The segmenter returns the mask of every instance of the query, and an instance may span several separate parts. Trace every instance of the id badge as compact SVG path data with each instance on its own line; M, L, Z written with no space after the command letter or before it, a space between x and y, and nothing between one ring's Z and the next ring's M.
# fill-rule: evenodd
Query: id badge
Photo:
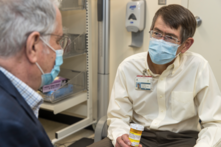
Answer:
M136 90L151 90L152 88L152 77L150 76L137 75L136 80L135 78Z

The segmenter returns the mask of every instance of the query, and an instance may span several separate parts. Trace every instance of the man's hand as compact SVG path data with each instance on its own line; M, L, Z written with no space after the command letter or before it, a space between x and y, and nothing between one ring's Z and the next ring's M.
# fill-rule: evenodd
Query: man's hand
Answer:
M117 138L116 144L115 147L132 147L130 146L131 144L131 143L129 139L129 135L127 134L125 134ZM138 147L142 147L141 143Z

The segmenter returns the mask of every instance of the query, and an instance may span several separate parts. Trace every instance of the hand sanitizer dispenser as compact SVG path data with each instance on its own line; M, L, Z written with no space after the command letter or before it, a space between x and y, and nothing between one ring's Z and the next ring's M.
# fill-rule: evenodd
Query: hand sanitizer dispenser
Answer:
M133 0L127 4L126 11L126 28L128 32L132 32L132 43L130 46L130 47L139 48L143 45L143 41L144 31L146 23L146 0Z
M127 4L126 17L126 25L127 31L132 32L136 32L144 30L145 20L145 2L142 0L138 0L140 1L134 1L130 2Z

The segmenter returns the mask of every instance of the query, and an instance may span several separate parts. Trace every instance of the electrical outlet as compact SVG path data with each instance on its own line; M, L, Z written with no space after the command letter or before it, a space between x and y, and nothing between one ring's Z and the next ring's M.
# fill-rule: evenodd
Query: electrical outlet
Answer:
M158 5L166 5L167 3L167 1L165 0L158 0Z

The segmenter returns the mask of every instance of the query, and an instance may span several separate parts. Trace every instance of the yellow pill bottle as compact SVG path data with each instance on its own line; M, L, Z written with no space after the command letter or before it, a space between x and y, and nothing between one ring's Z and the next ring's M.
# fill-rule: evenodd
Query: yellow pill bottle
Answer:
M138 124L132 123L131 122L130 127L129 139L131 142L131 147L135 147L139 146L140 141L142 133L143 129L144 131L144 126Z

